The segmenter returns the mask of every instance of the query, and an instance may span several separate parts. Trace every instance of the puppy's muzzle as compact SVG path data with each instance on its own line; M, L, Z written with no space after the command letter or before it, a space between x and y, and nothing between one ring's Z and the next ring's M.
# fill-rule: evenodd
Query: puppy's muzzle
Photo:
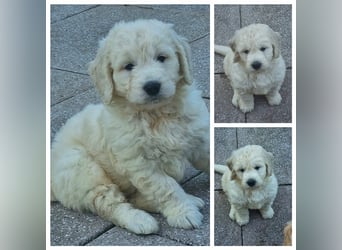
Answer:
M262 63L258 61L254 61L251 65L254 70L258 70L262 67Z
M248 179L247 181L247 185L250 187L254 187L256 184L256 180L254 179Z
M150 96L155 96L160 92L161 84L160 82L156 81L149 81L143 86L143 90Z

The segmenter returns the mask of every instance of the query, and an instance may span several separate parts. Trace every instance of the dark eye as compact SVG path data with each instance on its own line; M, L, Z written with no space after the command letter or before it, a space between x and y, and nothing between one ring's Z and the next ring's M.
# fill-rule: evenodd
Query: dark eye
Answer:
M243 50L243 53L248 54L249 52L249 50Z
M259 166L255 166L255 170L258 170L262 167Z
M261 46L260 51L262 51L262 52L266 50L266 47L262 47Z
M162 63L166 60L166 56L160 55L157 57L157 61L161 62Z
M134 68L134 65L131 63L127 64L124 68L125 70L130 71Z
M239 171L243 173L245 170L246 169L239 169Z

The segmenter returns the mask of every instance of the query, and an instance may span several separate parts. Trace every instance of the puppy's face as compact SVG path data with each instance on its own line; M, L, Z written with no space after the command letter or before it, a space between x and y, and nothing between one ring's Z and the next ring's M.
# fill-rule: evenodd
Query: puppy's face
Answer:
M253 189L262 186L266 177L272 175L272 165L271 167L272 154L264 150L261 146L255 145L248 145L233 152L232 156L228 160L227 164L231 171L231 179L236 181L240 184L243 189Z
M235 62L239 62L243 65L247 72L258 72L269 68L273 59L279 57L280 49L280 38L279 34L273 31L269 26L262 24L253 24L238 30L230 42L230 46L235 53Z
M189 59L189 49L184 39L178 36L172 29L172 25L167 24L154 20L140 20L135 22L117 24L110 32L101 45L96 58L90 65L90 73L105 103L109 104L116 96L126 99L129 103L137 105L153 107L167 103L176 95L177 85L181 82L191 83Z

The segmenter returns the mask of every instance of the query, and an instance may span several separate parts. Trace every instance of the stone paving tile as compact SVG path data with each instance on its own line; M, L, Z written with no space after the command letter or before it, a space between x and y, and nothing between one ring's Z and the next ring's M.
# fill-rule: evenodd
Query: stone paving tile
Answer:
M92 8L96 7L96 5L63 5L62 7L58 5L51 5L51 23L53 23L64 19L81 13Z
M238 148L250 144L255 144L263 146L266 150L272 153L274 157L274 172L278 179L279 184L290 184L292 181L292 174L291 176L292 168L292 135L291 137L292 129L290 128L237 128L238 144Z
M230 207L221 186L221 181L222 175L215 173L215 193L215 245L281 245L282 241L282 230L287 221L291 220L292 208L292 162L292 133L291 128L215 128L215 163L224 164L226 160L234 149L250 144L258 144L262 146L267 150L273 153L275 158L274 163L274 171L278 181L278 194L273 206L276 215L270 220L263 220L258 211L250 211L250 222L247 226L240 227L228 217Z
M292 66L291 60L292 42L292 10L291 5L241 5L241 15L242 27L246 26L253 23L264 23L268 25L275 31L280 33L281 37L281 51L285 61L288 68Z
M229 83L226 76L223 74L215 74L214 81L215 79L215 95L214 99L215 111L215 117L214 119L216 123L243 123L247 120L245 114L235 107L232 103L233 92L232 88Z
M282 98L281 104L276 106L270 106L264 96L254 96L254 111L245 114L232 104L233 90L225 74L215 74L215 98L214 102L215 106L215 122L220 123L220 122L231 123L242 123L246 122L251 123L290 123L292 119L292 70L287 70L285 79L280 91Z
M51 104L52 106L62 102L84 92L92 88L93 88L93 84L92 84L88 75L84 74L78 74L76 73L57 70L52 69L50 75L52 84L50 89L51 93Z
M88 246L184 246L184 244L162 237L153 234L151 235L138 236L123 229L118 227L114 227L97 238L89 243Z
M81 213L74 211L68 209L64 207L58 202L52 202L51 205L51 245L83 245L92 240L94 236L102 233L110 229L114 225L107 221L103 220L99 217L95 215L87 213Z

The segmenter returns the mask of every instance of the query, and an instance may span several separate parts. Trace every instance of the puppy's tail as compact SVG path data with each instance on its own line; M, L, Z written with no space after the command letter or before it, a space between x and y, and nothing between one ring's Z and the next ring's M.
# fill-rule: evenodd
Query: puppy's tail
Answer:
M229 170L227 166L223 165L215 164L214 167L215 171L221 174L223 174Z
M215 52L224 56L228 54L231 50L231 48L227 46L217 45L215 44L214 48Z

